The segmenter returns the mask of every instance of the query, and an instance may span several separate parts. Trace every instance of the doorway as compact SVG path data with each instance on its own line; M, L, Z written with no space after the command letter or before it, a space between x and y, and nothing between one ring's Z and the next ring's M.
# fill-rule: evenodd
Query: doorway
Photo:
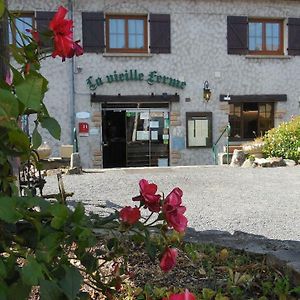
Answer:
M107 108L103 108L103 123L102 128L103 144L103 168L128 167L169 166L169 113L168 108L138 108L138 104L136 108Z
M103 149L103 167L106 168L126 167L126 142L125 111L103 111L103 143L102 141Z

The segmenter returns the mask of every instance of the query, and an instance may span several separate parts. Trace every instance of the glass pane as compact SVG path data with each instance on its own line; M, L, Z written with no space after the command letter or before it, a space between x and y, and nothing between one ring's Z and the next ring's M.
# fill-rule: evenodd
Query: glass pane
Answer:
M279 31L279 24L273 23L267 23L266 26L266 49L270 51L275 51L279 49L279 38L280 40Z
M269 37L279 37L279 24L275 23L267 23L266 26L266 36Z
M136 38L136 48L144 48L144 36L142 35L137 35Z
M128 24L129 40L129 48L132 48L139 49L144 47L144 21L142 20L134 20L130 19L132 20L128 20Z
M115 33L115 34L119 33L120 34L124 34L125 32L125 20L123 19L110 19L109 22L109 29L110 33Z
M243 122L244 128L243 137L246 138L254 138L258 136L258 104L256 103L244 103L243 106Z
M116 35L117 39L117 47L115 48L125 48L125 36L122 34L118 34Z
M123 19L110 19L109 22L109 31L110 37L109 35L110 48L120 49L125 48L125 20Z
M114 48L118 49L125 48L125 36L122 34L110 34L110 48Z
M127 149L127 167L149 166L150 164L149 157L150 159L150 150L149 146L150 136L150 116L149 111L133 111L127 110L126 113Z
M117 31L117 20L113 19L110 19L109 22L109 32L112 33L116 33Z
M251 22L253 23L249 23L249 50L256 51L261 51L262 49L262 23L255 23Z
M128 26L129 34L143 34L144 32L144 20L137 20L132 19L128 20Z
M234 138L241 138L241 104L230 104L229 122L230 122L231 127L231 131L230 136Z
M129 48L136 48L136 36L132 34L130 34L129 37Z
M259 134L260 136L264 135L265 132L273 127L273 123L272 110L273 105L271 104L259 104L259 130L260 130Z
M167 112L159 111L150 111L150 135L151 139L150 154L151 154L150 159L150 166L168 166L169 132L169 121Z
M249 40L249 50L251 51L255 50L256 46L255 39L254 37L250 37Z
M23 42L21 37L20 34L23 34L27 36L31 36L31 34L25 30L27 29L31 29L32 25L32 18L30 17L20 17L13 20L14 23L15 21L16 31L16 43L20 45L23 45ZM12 37L12 32L10 27L9 30L9 43L11 43L13 42ZM29 42L24 39L24 41L25 45L29 44Z

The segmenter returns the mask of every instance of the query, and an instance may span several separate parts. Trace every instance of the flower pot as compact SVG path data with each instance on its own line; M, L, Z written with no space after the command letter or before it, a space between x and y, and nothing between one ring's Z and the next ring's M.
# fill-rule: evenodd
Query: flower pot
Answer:
M37 150L38 154L40 159L45 159L49 158L50 154L51 156L52 151L51 147L46 143L48 142L44 142Z
M257 142L253 141L255 142L244 144L243 147L243 151L247 154L253 155L258 158L262 158L263 156L263 155L262 151L264 146L264 142Z

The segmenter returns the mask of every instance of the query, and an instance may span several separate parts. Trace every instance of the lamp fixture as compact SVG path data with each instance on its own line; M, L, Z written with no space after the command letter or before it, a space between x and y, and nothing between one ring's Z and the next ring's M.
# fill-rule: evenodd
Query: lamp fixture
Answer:
M208 81L207 80L204 82L203 93L203 97L204 101L208 102L210 100L211 96L211 90L210 90Z

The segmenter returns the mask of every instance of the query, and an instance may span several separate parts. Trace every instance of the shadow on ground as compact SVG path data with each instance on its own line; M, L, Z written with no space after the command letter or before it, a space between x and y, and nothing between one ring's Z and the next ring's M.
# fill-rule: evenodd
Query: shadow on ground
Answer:
M201 231L197 231L192 228L188 228L184 239L188 242L195 242L200 243L213 244L218 246L241 250L256 254L265 254L267 258L267 263L273 265L282 270L288 271L291 275L293 283L296 285L300 285L300 242L298 241L269 239L263 236L250 234L236 230L232 235L228 232L215 230Z

